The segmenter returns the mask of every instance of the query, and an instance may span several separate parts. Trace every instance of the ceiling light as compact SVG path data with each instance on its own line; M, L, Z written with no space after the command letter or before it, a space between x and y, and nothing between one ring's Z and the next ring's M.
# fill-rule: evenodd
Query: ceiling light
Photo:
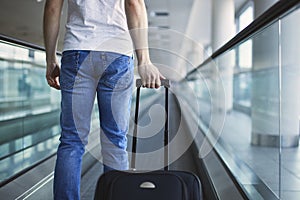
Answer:
M160 16L165 16L163 17L169 16L169 12L165 11L151 11L150 14L151 17Z

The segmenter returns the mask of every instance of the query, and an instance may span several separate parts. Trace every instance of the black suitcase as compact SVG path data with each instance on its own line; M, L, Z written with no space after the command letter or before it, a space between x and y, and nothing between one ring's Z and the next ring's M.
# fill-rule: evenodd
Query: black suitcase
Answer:
M149 172L132 170L126 171L117 171L115 170L102 174L98 181L95 193L95 200L202 200L202 193L201 184L197 176L190 172L176 171L168 171L168 150L167 145L169 141L168 126L168 90L170 85L168 80L162 80L162 84L165 88L165 100L166 118L164 136L164 143L165 147L164 158L165 166L164 170L154 171ZM137 142L137 129L139 104L140 90L142 83L140 79L136 81L137 90L135 120L132 147L131 167L135 169L135 157Z

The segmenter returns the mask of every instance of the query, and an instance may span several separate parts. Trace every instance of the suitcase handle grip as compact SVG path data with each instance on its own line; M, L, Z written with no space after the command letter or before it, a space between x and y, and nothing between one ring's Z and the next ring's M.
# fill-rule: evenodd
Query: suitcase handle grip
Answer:
M167 88L170 88L170 80L166 79L162 79L161 82L161 86L163 86ZM138 88L142 87L143 83L142 85L142 80L141 79L137 79L136 82L136 87Z

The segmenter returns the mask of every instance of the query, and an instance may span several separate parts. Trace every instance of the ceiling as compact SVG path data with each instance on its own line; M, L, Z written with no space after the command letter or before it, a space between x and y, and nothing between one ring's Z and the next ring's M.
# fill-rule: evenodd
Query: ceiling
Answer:
M44 0L1 0L1 4L0 11L1 15L0 20L0 34L6 35L18 39L22 40L42 46L43 46L42 27ZM156 27L150 30L149 37L150 43L160 43L164 45L171 44L170 40L175 40L164 31L167 28L181 33L185 33L192 7L195 0L145 0L147 7L149 23L149 27ZM59 48L61 51L62 47L62 42L64 31L64 26L66 19L66 6L65 4L62 16L61 29L60 33ZM237 10L247 0L235 0L235 6ZM155 15L157 11L159 16Z
M18 39L42 46L43 46L43 35L42 28L43 16L43 12L45 0L1 0L1 4L0 11L1 15L0 20L0 33L8 36L14 38ZM64 23L66 18L65 9L62 18L62 23ZM60 42L61 45L61 39Z

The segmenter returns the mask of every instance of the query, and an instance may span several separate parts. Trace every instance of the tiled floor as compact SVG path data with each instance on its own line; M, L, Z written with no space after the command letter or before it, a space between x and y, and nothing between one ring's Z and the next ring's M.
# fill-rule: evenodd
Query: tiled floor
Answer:
M225 123L220 138L236 161L244 164L257 176L262 180L264 184L272 190L272 192L281 197L281 199L294 200L299 200L300 194L300 148L284 148L279 151L280 148L255 146L251 145L251 117L243 113L234 110L226 114ZM203 102L201 104L201 117L207 120L210 115L209 105ZM279 190L281 191L279 195Z

